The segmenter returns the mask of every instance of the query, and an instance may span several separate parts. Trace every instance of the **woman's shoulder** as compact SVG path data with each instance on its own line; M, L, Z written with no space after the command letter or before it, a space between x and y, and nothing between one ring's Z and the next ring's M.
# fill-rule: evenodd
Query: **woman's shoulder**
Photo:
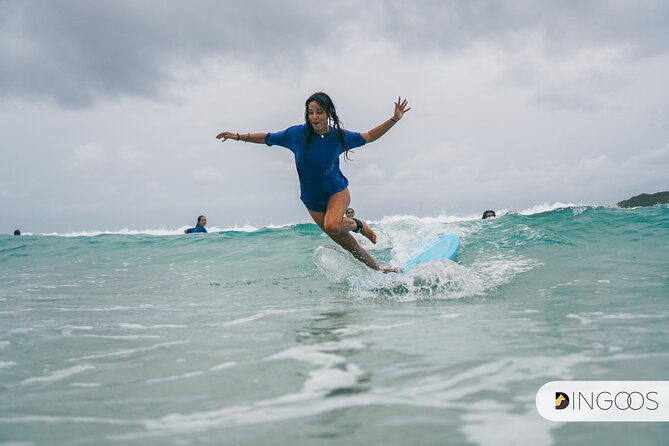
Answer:
M365 139L362 136L360 132L344 129L343 131L347 147L350 149L362 146L366 143Z
M293 133L301 134L306 132L306 124L304 123L302 124L298 124L291 126L286 129L286 132Z
M283 130L275 132L271 132L266 135L265 142L268 146L278 145L293 150L300 144L300 140L303 139L306 132L306 124L294 125Z
M285 134L289 134L306 132L306 124L296 124L281 130L274 131L268 133Z
M307 131L306 124L298 124L290 127L285 130L286 136L292 140L296 141L296 142L300 140L305 138Z

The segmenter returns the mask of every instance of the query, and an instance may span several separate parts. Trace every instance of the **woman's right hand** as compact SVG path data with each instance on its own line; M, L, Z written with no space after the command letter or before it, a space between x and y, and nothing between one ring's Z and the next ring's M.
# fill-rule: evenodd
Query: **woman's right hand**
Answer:
M225 131L220 133L215 137L220 140L222 141L220 142L224 142L228 139L237 139L237 133L233 133L228 131Z

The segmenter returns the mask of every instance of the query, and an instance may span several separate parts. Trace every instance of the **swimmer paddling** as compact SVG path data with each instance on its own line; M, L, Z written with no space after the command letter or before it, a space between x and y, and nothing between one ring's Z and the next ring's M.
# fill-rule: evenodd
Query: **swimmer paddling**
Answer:
M280 146L288 149L294 154L300 185L301 194L300 198L314 221L331 239L371 268L385 272L397 272L398 268L383 268L355 239L349 232L361 233L375 245L377 236L365 221L343 216L351 201L347 178L342 174L339 164L339 156L343 154L347 155L349 150L377 140L399 122L410 108L406 99L398 98L392 117L367 132L359 133L343 129L332 100L327 94L319 92L310 96L305 103L305 123L274 133L238 133L226 131L220 133L215 137L222 141L230 140Z

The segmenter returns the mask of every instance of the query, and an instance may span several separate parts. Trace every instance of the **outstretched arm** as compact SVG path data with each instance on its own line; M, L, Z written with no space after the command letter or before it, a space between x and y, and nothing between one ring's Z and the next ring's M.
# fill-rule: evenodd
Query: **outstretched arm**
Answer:
M382 136L400 120L401 120L405 113L411 109L408 105L407 99L401 101L401 97L398 97L398 100L395 104L394 116L385 121L376 127L366 132L360 134L365 140L368 143L372 142L378 139Z
M229 139L236 141L251 142L251 143L264 144L267 133L236 133L225 131L218 134L216 138L224 142Z

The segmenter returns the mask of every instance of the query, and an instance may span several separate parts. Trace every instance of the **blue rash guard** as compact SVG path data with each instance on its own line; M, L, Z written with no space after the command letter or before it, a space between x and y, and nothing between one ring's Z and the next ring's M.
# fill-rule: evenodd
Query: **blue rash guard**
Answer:
M184 232L188 234L193 233L207 233L207 231L205 227L203 226L195 226L197 227L185 229L187 230Z
M366 142L360 133L344 130L344 139L346 148L343 147L336 131L331 128L325 135L311 135L310 146L306 148L306 124L289 127L283 131L267 134L265 142L269 146L276 145L284 147L293 152L299 179L301 192L300 199L310 211L323 212L327 209L327 203L334 194L343 190L348 186L348 180L341 172L339 164L339 157L347 149L352 149L363 146Z

